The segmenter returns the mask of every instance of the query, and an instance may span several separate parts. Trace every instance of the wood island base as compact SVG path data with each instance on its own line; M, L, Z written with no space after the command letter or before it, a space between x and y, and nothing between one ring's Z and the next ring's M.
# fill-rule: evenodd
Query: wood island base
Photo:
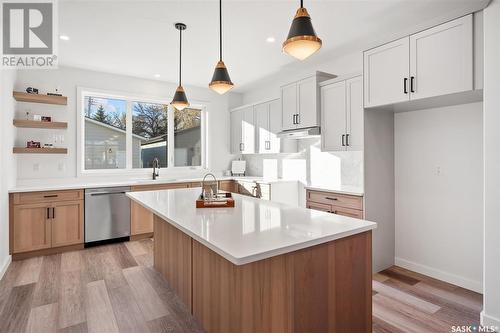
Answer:
M155 215L154 220L154 266L165 278L208 333L260 332L287 333L327 332L332 333L357 332L372 332L372 302L371 231L361 233L304 249L237 266Z

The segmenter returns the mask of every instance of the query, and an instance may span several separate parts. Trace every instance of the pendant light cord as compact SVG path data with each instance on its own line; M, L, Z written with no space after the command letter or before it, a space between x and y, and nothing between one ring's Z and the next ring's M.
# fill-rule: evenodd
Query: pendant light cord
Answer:
M220 61L222 61L222 0L219 0L219 19L220 37L220 48L219 53L220 57Z
M300 0L300 8L303 8L303 0Z
M180 35L180 40L179 57L179 86L182 86L182 80L181 82L182 75L181 77L182 69L182 29L179 29Z

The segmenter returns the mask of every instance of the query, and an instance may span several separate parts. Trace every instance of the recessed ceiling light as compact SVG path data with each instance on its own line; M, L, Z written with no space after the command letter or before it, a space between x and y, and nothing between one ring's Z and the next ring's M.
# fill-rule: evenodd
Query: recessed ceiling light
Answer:
M58 37L62 40L66 41L70 40L69 36L65 35L61 35Z
M275 38L271 36L266 38L266 42L270 43L274 43L275 42Z
M160 78L160 74L154 74L155 79L156 78Z

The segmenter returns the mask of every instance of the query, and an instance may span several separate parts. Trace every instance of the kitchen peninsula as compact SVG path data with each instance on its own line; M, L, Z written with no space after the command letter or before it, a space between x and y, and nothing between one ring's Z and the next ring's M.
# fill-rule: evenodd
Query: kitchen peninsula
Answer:
M371 332L372 302L371 230L376 228L376 223L282 204L234 194L235 208L195 209L195 200L200 194L200 189L175 189L126 193L130 198L154 213L154 266L165 278L207 332Z

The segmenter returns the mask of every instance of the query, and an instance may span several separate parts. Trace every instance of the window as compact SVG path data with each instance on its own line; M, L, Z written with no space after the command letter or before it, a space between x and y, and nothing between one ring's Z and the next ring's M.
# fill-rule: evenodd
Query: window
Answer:
M176 167L204 167L204 148L205 142L203 126L204 122L204 106L198 105L179 111L169 106L168 102L161 100L155 100L105 93L78 88L78 94L80 101L81 124L80 128L81 162L81 172L102 172L106 169L133 171L139 173L144 169L151 169L153 158L159 158L161 168Z
M89 96L85 96L84 102L85 122L85 169L122 169L126 168L126 101L122 100Z

